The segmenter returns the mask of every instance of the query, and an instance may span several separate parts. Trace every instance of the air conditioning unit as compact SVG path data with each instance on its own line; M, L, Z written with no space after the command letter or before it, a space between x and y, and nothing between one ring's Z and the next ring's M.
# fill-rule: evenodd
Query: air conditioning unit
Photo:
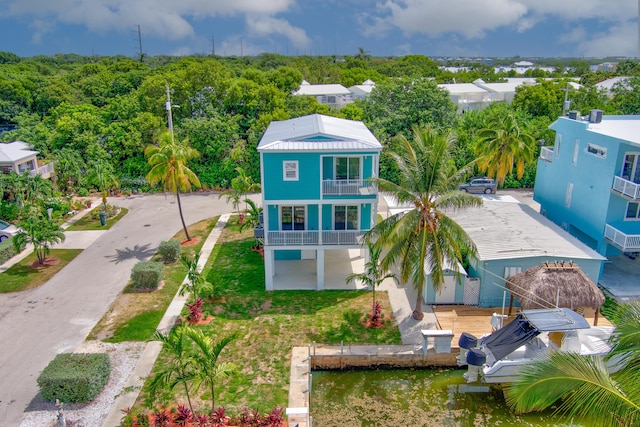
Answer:
M589 122L592 123L599 123L602 121L603 111L601 110L595 109L590 111L589 118Z
M580 112L577 110L572 110L568 112L568 115L569 119L575 120L579 120L580 118Z

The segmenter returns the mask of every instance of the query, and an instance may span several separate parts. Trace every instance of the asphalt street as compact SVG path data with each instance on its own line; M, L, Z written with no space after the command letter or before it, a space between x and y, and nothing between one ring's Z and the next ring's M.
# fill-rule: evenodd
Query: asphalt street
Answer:
M38 392L36 380L40 372L58 353L74 351L84 340L93 327L100 319L127 283L132 268L137 261L146 260L155 253L160 242L169 239L181 229L181 224L177 204L173 195L144 195L128 198L110 198L109 203L129 208L129 213L108 231L90 236L87 248L52 279L37 288L20 293L0 294L0 400L0 426L18 426L25 410ZM232 211L232 207L213 193L195 193L181 197L186 223L191 224L201 220Z

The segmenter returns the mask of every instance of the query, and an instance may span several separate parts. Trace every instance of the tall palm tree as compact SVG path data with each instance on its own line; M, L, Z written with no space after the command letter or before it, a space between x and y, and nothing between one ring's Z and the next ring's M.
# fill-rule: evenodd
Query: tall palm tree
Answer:
M612 351L605 357L596 356L588 357L569 352L554 352L549 358L530 364L517 381L511 384L505 390L506 402L518 413L543 410L561 401L557 411L577 419L583 418L598 426L636 426L640 421L640 302L620 306L614 316L616 328L612 341ZM615 368L613 373L609 366Z
M373 300L372 307L374 307L376 302L375 293L376 287L380 285L386 279L391 278L397 281L397 279L395 275L382 268L380 264L380 259L382 248L373 244L370 242L366 242L369 252L369 260L364 267L364 272L360 273L353 273L347 276L346 281L349 285L358 280L372 290L372 296Z
M180 216L185 234L187 240L191 240L184 220L180 196L180 191L185 192L191 190L192 186L196 188L200 186L200 182L195 173L186 166L187 162L199 156L199 152L189 146L187 140L181 142L173 138L169 131L162 132L158 140L158 145L150 145L145 148L145 156L151 168L146 177L147 180L152 186L161 181L165 191L170 191L176 195Z
M496 115L490 122L488 127L479 130L477 135L479 138L474 150L478 158L478 167L483 174L487 170L487 176L491 178L495 177L498 184L503 184L507 175L512 172L515 165L518 180L523 177L525 165L534 159L535 141L533 136L520 128L513 114L506 115Z
M481 199L457 190L459 183L471 164L457 171L450 158L450 152L456 136L438 134L434 129L414 127L412 140L403 136L399 138L396 153L391 153L400 172L400 183L394 183L377 177L374 181L380 189L393 195L399 202L409 207L407 212L392 215L377 224L365 234L365 239L387 250L381 262L382 268L387 269L398 264L402 283L411 280L417 291L417 298L413 317L419 320L423 318L422 305L423 290L429 273L435 290L439 292L444 283L444 271L449 263L461 259L465 248L470 256L477 254L475 244L463 229L445 213L445 209L457 209L481 205Z
M189 383L195 379L194 368L192 361L187 332L191 327L182 325L174 328L166 335L157 330L152 339L154 341L160 341L163 345L164 350L168 353L168 359L161 365L161 369L156 372L147 386L151 396L156 396L159 391L167 389L172 390L177 386L181 384L184 388L186 397L191 411L193 412L192 401L191 403Z
M203 331L199 329L191 328L186 331L198 350L193 355L193 361L196 367L197 389L202 384L208 385L211 393L211 414L215 409L215 383L218 378L228 376L236 371L236 366L231 362L218 363L218 359L223 349L237 337L233 335L228 336L216 343L211 336L205 335Z

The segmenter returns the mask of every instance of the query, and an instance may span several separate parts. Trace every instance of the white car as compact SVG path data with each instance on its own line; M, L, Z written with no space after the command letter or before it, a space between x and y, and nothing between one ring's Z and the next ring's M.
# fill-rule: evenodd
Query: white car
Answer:
M0 221L0 242L1 242L13 236L19 232L19 229L13 225L1 220Z

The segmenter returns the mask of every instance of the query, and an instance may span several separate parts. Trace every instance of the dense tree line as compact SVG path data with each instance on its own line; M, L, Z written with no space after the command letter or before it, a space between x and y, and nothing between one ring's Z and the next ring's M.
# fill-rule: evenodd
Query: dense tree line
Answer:
M530 77L556 77L534 86L521 86L511 106L495 105L483 111L458 115L446 93L437 87L437 83L468 82L481 78L488 82L503 81L509 73L497 74L492 66L471 63L464 71L455 73L439 68L440 63L418 54L397 58L372 58L363 50L352 57L295 57L267 54L250 57L147 57L143 63L126 57L88 57L76 55L41 56L22 58L7 52L0 52L0 126L11 130L0 134L1 141L22 140L32 144L46 161L57 161L57 183L61 190L78 191L98 187L89 178L97 164L109 164L124 183L137 182L150 171L144 156L144 147L157 141L159 132L166 128L166 85L172 89L173 118L176 137L188 141L200 154L191 167L204 186L228 187L239 165L258 183L259 165L256 145L270 122L315 113L320 113L364 121L387 147L393 148L397 135L411 136L413 125L428 125L442 132L455 131L459 137L452 161L461 166L473 159L479 131L497 121L497 116L512 115L517 124L537 141L554 141L547 126L561 114L569 70L585 84L584 88L568 92L575 109L600 108L609 113L636 114L640 108L640 77L615 87L611 94L599 93L592 84L608 77L613 73L589 73L588 63L558 64L553 72L531 70ZM336 112L310 98L291 96L304 79L311 83L340 83L347 87L370 79L377 83L370 100L356 102ZM507 177L505 186L531 185L536 166L530 162L521 181ZM640 76L639 63L628 60L619 64L619 72ZM382 160L381 172L384 178L394 179L394 166L385 153Z

